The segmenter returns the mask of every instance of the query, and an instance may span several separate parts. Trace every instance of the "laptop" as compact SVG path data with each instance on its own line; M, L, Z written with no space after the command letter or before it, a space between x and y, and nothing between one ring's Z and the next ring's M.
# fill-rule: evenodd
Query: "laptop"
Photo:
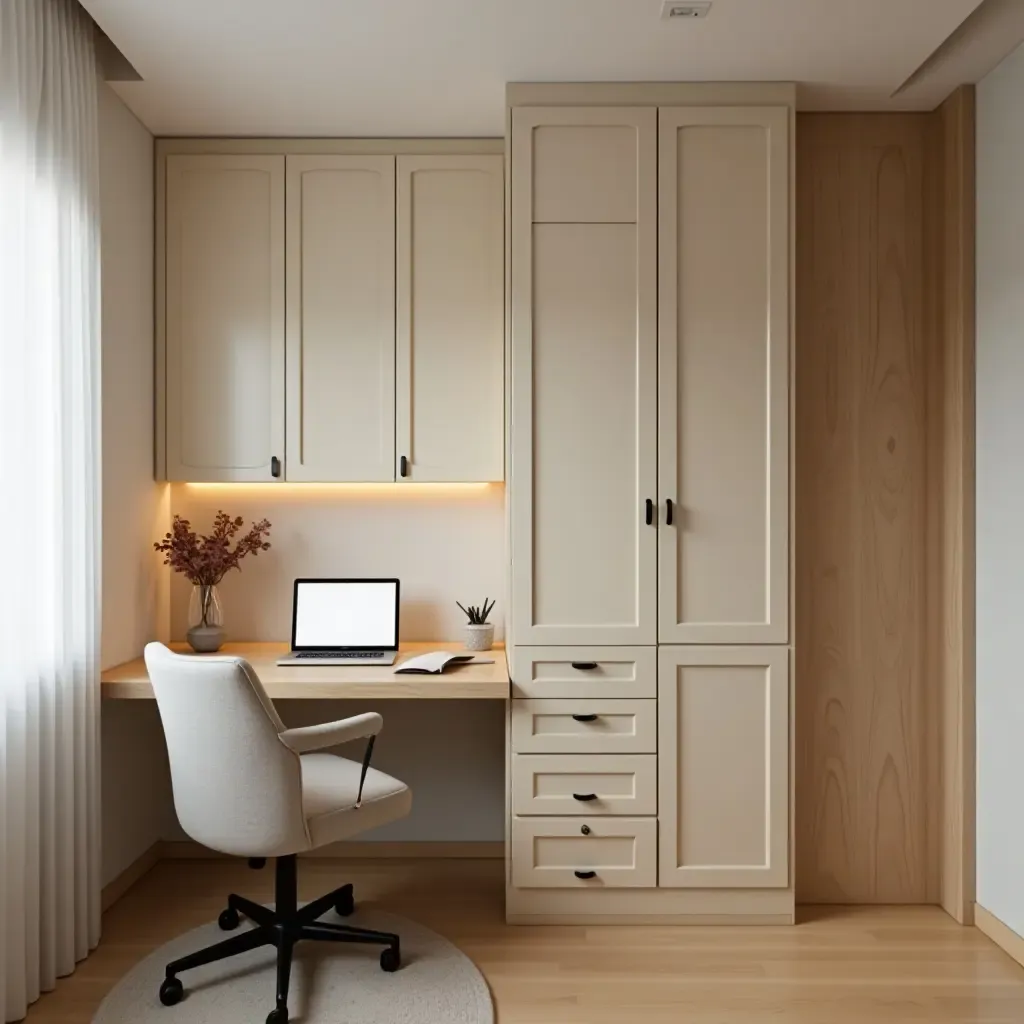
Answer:
M277 661L277 665L392 665L397 658L399 627L399 579L331 579L301 578L294 581L291 652Z

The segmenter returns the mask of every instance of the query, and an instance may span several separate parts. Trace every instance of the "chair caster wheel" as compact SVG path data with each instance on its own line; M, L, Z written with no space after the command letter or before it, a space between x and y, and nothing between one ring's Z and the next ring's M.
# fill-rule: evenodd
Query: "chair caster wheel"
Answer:
M401 965L400 951L398 946L393 946L385 949L380 956L380 966L383 971L390 973L397 971Z
M240 923L240 917L237 911L230 907L222 911L218 918L218 924L221 930L226 931L231 931L237 929Z
M278 1007L271 1011L266 1020L266 1024L288 1024L288 1014L287 1009Z
M342 917L349 917L355 910L354 892L352 886L347 886L339 895L334 907L335 912Z
M248 866L252 869L259 870L265 867L266 863L266 858L260 857L248 858Z
M159 991L159 997L162 1004L166 1006L172 1006L180 1002L183 996L183 986L179 979L175 977L167 977L161 984Z

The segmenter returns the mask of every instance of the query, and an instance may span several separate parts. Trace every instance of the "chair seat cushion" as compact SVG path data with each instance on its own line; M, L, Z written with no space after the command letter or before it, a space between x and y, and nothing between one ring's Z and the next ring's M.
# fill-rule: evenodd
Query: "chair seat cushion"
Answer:
M361 763L329 753L312 753L301 756L303 807L313 848L356 835L405 816L411 808L411 790L403 783L371 767L367 772L360 807L355 807L359 786Z

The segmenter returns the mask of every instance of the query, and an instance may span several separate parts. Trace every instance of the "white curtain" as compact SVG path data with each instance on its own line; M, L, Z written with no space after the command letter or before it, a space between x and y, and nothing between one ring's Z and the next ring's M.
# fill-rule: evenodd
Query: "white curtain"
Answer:
M97 75L92 24L74 0L0 0L0 1020L23 1018L28 1005L85 957L99 940L99 841L98 644L100 474L99 470L99 254Z

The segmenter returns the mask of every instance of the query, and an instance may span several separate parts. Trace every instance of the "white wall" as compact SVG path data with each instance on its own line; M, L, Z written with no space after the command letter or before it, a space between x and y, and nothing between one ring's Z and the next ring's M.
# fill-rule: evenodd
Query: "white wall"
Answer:
M173 485L172 511L190 520L197 532L207 532L218 509L251 522L265 517L271 521L271 550L249 559L221 585L229 639L244 640L289 640L293 578L300 576L398 576L402 582L401 637L405 640L460 640L463 618L454 601L481 603L485 596L499 599L492 618L501 637L505 586L504 494L503 486L413 485L318 486L289 485ZM372 706L385 715L385 729L375 749L374 764L408 782L414 789L414 810L408 819L367 835L371 840L450 841L501 841L504 836L504 709L502 702L386 701ZM327 720L372 709L347 702L280 702L284 720L295 725ZM172 583L172 635L181 640L187 627L188 583L178 576Z
M1020 47L978 85L977 96L977 771L977 901L1018 933L1024 935L1024 817L1021 813L1021 786L1024 779L1024 676L1021 671L1020 635L1024 624L1024 115L1024 49Z
M165 530L169 515L169 488L153 481L153 139L106 83L99 83L102 279L103 571L101 659L104 667L136 657L146 641L168 633L169 591L167 575L150 545ZM155 706L150 702L105 702L102 707L103 807L103 882L109 882L159 838L168 821L169 791L162 736Z

